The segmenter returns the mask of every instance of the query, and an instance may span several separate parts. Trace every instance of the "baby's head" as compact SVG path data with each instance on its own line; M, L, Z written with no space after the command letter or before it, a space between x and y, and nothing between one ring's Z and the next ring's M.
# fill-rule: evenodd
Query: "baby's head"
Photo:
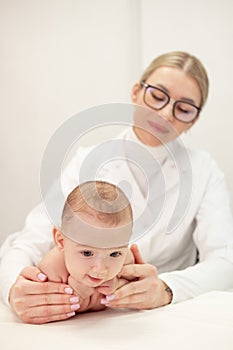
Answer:
M74 278L80 280L89 285L94 286L100 285L105 281L113 278L119 273L123 265L128 251L127 247L132 230L132 210L129 201L123 192L119 188L112 184L100 181L89 181L76 187L68 196L63 209L61 230L54 229L54 237L57 245L64 253L65 261L67 269Z

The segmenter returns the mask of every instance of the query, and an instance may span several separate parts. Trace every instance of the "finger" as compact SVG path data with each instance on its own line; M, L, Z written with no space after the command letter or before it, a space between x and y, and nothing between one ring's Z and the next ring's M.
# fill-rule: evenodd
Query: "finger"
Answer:
M118 275L118 277L126 277L124 278L131 277L139 278L141 279L151 275L156 276L157 276L157 269L153 265L147 264L131 264L127 265L124 265L121 271Z
M27 304L30 308L31 307L42 305L65 305L75 304L79 303L79 297L77 296L62 294L43 294L41 295L28 295L27 298Z
M123 303L109 304L105 304L106 307L113 308L123 308L132 309L141 310L150 309L144 305L144 301L141 302L131 303L131 302L127 304L128 303Z
M153 303L153 307L149 299L149 304L148 301L148 295L147 290L143 290L141 293L137 293L131 294L123 298L118 299L112 298L111 297L108 301L106 297L104 303L102 298L101 303L108 307L113 308L119 308L140 309L150 309L156 307Z
M147 283L146 285L144 281L135 281L137 282L132 282L119 288L114 294L108 295L110 294L106 294L105 293L106 297L101 299L101 303L111 307L113 305L117 305L117 306L125 303L129 303L131 299L133 303L137 301L138 295L144 295L145 292L147 292Z
M131 305L142 304L144 301L145 303L145 294L143 293L138 293L136 294L130 295L118 301L113 300L112 302L108 303L107 305L108 307L108 304L111 306L119 307L130 308L133 306Z
M130 248L130 249L134 256L135 262L135 264L144 264L145 262L142 257L138 247L136 244L133 244Z
M23 290L24 294L34 295L35 294L49 294L53 293L68 294L73 294L73 290L69 285L60 283L52 282L35 282L22 279L20 287ZM22 278L21 275L20 278Z
M39 268L34 266L28 266L21 271L20 275L26 279L37 282L42 282L47 280L47 276L41 272Z
M139 281L131 282L123 286L117 290L114 294L114 302L119 300L121 301L127 297L138 294L143 293L147 291L147 285L144 280L143 281Z
M24 319L28 318L28 320L31 320L35 318L45 318L50 319L59 315L68 315L79 310L80 306L79 304L76 305L48 305L38 306L31 308L25 313L24 314Z
M77 314L73 311L68 313L62 314L54 315L43 317L36 317L28 319L26 322L32 324L43 324L56 321L60 321L68 319L76 315Z

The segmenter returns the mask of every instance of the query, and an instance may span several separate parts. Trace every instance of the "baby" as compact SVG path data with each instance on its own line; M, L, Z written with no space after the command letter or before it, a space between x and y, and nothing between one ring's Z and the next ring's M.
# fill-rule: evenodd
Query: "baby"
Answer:
M118 288L129 282L128 280L117 277L124 264L134 263L133 255L128 247L129 240L132 232L132 226L133 218L131 206L127 198L121 190L114 185L106 182L98 181L90 181L77 186L69 195L65 203L62 215L62 219L61 228L54 227L53 232L55 244L54 248L48 252L39 264L40 270L47 275L49 281L67 283L75 281L75 290L78 296L78 301L75 307L78 312L101 310L105 308L105 304L110 296Z

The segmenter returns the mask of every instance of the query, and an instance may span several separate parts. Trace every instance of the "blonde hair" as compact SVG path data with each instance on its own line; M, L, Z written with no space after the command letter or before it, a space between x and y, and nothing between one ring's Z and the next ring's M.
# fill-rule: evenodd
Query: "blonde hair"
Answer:
M94 212L98 214L97 217L99 221L107 222L110 225L116 226L120 223L132 223L133 219L132 209L130 203L128 199L121 189L114 185L103 181L89 181L79 185L69 194L65 203L62 215L62 227L76 212L84 212L92 214Z
M172 67L180 69L189 75L196 80L200 89L201 95L201 107L203 107L206 102L208 96L209 86L209 81L207 73L205 68L199 59L186 52L178 51L166 53L155 58L145 70L140 80L140 82L147 80L154 71L160 67L164 66L168 67Z

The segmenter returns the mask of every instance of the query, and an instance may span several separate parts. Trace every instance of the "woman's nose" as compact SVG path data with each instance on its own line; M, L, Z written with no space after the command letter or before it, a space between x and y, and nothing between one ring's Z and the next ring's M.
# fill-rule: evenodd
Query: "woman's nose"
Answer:
M173 116L173 111L172 102L170 101L165 107L158 111L159 116L163 118L166 121L171 121L169 122L173 121L174 117Z

